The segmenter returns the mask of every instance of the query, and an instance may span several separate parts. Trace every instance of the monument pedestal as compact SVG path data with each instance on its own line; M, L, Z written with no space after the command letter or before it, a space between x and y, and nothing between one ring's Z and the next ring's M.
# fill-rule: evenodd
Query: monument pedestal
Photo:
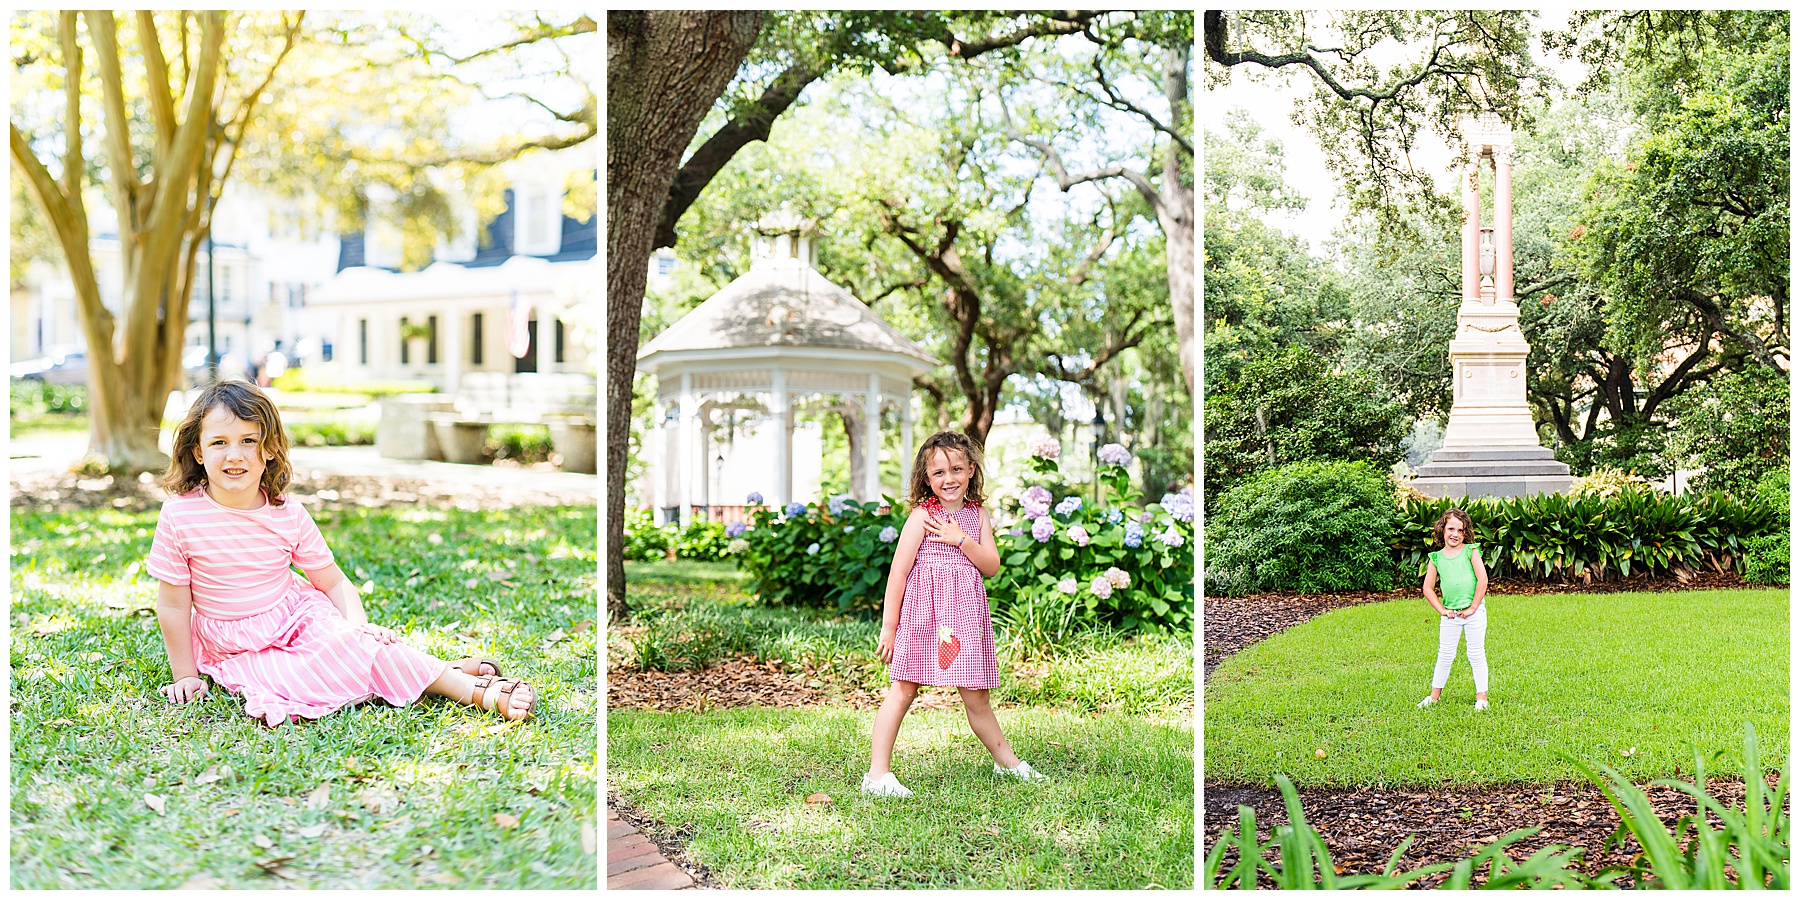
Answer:
M1457 334L1449 346L1453 372L1453 406L1445 432L1445 443L1418 472L1412 487L1433 497L1517 497L1561 491L1573 483L1568 466L1555 460L1552 451L1540 445L1525 393L1525 364L1529 348L1518 327L1518 306L1507 300L1487 301L1466 301L1459 310Z

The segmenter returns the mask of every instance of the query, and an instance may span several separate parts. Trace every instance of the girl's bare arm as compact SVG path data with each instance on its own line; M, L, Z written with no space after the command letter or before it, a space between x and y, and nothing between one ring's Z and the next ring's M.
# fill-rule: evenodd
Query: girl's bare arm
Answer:
M996 541L993 536L986 506L979 509L978 535L971 536L973 539L963 544L961 549L965 555L984 577L992 577L997 574L1001 564Z
M1466 615L1472 616L1482 605L1488 585L1488 575L1478 550L1472 550L1472 560L1476 576L1476 585L1473 601Z
M925 514L922 509L915 509L909 516L899 536L884 598L881 633L878 643L878 654L884 663L890 662L907 580L924 537L923 521Z
M1435 590L1437 578L1434 561L1428 561L1428 566L1424 577L1423 590L1425 597L1441 617L1449 614L1440 601Z
M336 607L349 622L356 625L368 624L368 620L360 601L360 595L354 583L346 577L339 566L334 562L328 568L305 571L306 577L316 588L327 595Z
M206 693L206 683L200 679L193 651L191 625L192 594L189 586L160 582L155 610L172 671L172 683L161 690L173 702L184 703ZM183 684L190 679L198 684Z

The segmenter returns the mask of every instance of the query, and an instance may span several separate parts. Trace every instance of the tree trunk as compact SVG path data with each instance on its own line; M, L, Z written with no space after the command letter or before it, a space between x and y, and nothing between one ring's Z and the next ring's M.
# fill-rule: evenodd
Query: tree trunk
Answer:
M1195 208L1193 186L1183 183L1181 176L1181 153L1175 141L1170 140L1165 149L1161 190L1162 202L1157 205L1157 217L1164 231L1168 281L1179 348L1181 372L1190 394L1195 392L1194 308L1196 288L1194 269L1195 245ZM1191 48L1164 51L1164 91L1176 121L1180 121L1179 109L1191 109L1186 71L1191 58Z
M861 408L853 404L844 404L835 410L844 430L849 458L849 484L847 492L859 501L875 500L880 497L866 497L864 488L867 471L863 449L864 441L864 416Z
M631 410L631 396L648 263L656 227L683 153L756 39L762 20L761 11L617 11L608 13L607 278L607 470L608 474L606 516L608 617L617 622L628 614L622 553L626 458Z

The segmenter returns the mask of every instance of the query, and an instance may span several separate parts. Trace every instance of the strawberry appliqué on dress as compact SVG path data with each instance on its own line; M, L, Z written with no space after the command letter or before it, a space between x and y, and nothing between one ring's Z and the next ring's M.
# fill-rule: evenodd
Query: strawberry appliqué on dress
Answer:
M946 626L939 630L939 640L937 657L940 670L948 670L954 662L961 649L961 643L954 633L951 627Z

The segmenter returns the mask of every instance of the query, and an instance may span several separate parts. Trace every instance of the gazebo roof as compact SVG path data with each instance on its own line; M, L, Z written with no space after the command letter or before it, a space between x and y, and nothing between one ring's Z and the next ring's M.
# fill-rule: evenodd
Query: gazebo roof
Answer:
M824 349L849 351L846 355L868 357L887 356L921 372L936 367L939 361L880 317L844 288L831 282L800 258L761 258L750 269L645 345L637 355L640 369L656 372L668 355L688 356L707 351L767 349L780 356L783 350Z

